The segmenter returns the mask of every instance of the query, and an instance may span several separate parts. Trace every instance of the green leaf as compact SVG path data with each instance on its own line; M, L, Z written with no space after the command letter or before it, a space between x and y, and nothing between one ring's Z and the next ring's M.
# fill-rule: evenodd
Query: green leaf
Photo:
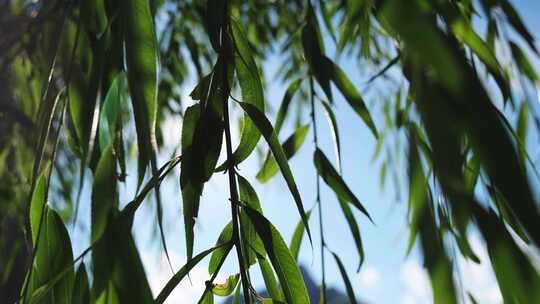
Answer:
M84 263L81 263L76 273L74 286L73 289L72 304L90 304L90 296L88 279Z
M125 75L122 73L118 73L114 78L108 90L100 112L99 129L99 144L102 150L106 148L113 140L115 136L117 124L122 110L122 105L125 100Z
M378 132L364 101L362 97L354 85L349 79L343 70L328 58L324 56L318 64L322 65L329 75L336 86L356 113L361 117L364 122L369 128L375 137L376 139L378 136Z
M68 103L69 117L72 123L73 127L70 131L71 138L76 145L75 146L79 155L85 162L89 151L89 142L91 137L93 120L98 118L94 117L97 97L97 85L98 67L101 60L93 52L93 46L91 40L91 35L85 31L77 30L75 24L72 24L68 35L71 37L66 49L74 48L77 42L77 47L73 60L70 81L67 91L69 101Z
M220 246L231 241L232 239L232 234L233 230L232 221L229 222L224 228L220 234L216 243L216 249L212 253L208 267L209 274L214 274L217 270L219 266L220 262L229 252L231 248Z
M198 303L201 304L214 304L214 298L213 293L209 292L207 292L204 296Z
M212 293L215 295L223 297L228 296L233 293L237 285L240 278L240 274L235 274L237 275L232 275L228 277L224 283L220 284L214 284L213 288L212 289Z
M294 199L303 222L306 227L307 234L311 242L311 235L301 198L288 163L286 156L270 123L263 113L259 111L256 107L248 103L238 103L253 121L266 140L279 167L284 177L288 187Z
M338 172L341 172L342 165L341 156L341 146L338 127L335 115L331 107L331 105L326 102L322 102L325 112L332 134L337 163L338 165Z
M540 296L540 292L538 288L540 285L540 277L538 272L529 258L515 242L513 237L506 229L504 224L492 210L486 211L479 203L475 203L474 213L477 221L480 232L485 240L490 260L503 298L505 303L525 303Z
M295 230L294 230L290 245L289 247L292 255L296 261L298 260L299 250L300 252L300 247L302 242L305 229L305 225L303 223L301 219L296 226ZM307 219L309 220L312 211L310 210L309 210L306 215Z
M265 256L264 246L260 238L259 238L253 225L243 210L240 210L240 227L242 234L241 240L243 247L243 251L249 266L253 265L256 261L256 256ZM237 175L238 185L240 196L240 201L250 207L256 210L262 214L262 209L256 192L246 179L240 175Z
M528 107L526 103L522 103L519 110L517 125L516 132L517 137L519 154L521 162L525 164L527 157L527 152L526 147L528 130L529 114Z
M363 213L373 222L370 215L361 203L352 192L324 154L320 149L316 149L314 156L314 163L318 173L329 187L332 189L339 199L350 203Z
M205 9L206 8L204 16L205 28L210 40L212 46L215 51L219 53L221 42L220 36L222 27L225 23L228 10L228 1L221 0L217 1L207 0Z
M116 164L111 145L108 145L105 149L98 163L93 185L91 199L91 238L92 242L99 240L103 234L105 232L111 210L116 210L118 207L116 183Z
M338 196L338 201L346 219L350 230L353 237L360 260L358 265L357 272L359 271L361 266L363 263L365 257L360 233L358 226L358 224L348 203L339 197Z
M251 50L247 39L241 25L235 20L231 18L231 35L233 40L235 52L234 53L234 64L242 94L242 101L252 105L260 111L264 113L264 100L263 89L258 70ZM259 140L261 135L251 118L248 116L243 119L243 124L240 138L240 142L233 154L234 165L238 164L247 158L255 148ZM218 170L226 168L230 164L223 164Z
M328 9L327 9L325 1L321 0L319 0L319 6L323 19L324 24L333 41L336 42L336 36L333 25L332 24L332 17Z
M333 252L331 252L338 266L339 270L344 282L346 289L349 301L350 304L355 304L357 303L353 288L345 268L340 258Z
M267 259L259 256L258 261L265 285L267 289L268 294L274 299L279 301L283 301L283 294L278 284L271 266ZM301 222L300 225L302 228L304 227Z
M530 62L525 54L517 44L512 41L509 41L510 49L515 62L518 68L527 78L534 83L538 83L539 79L538 75L532 64Z
M299 127L290 137L286 139L282 146L284 152L287 160L291 159L301 147L305 140L307 134L309 130L310 124L306 124L306 125ZM271 178L279 171L279 167L277 163L270 153L268 153L264 162L263 166L257 174L257 179L261 182L267 182Z
M471 24L462 18L458 18L452 22L452 30L457 37L459 39L467 45L485 65L496 81L505 99L509 98L511 93L508 84L507 78L502 69L495 55L490 48L478 35L474 30Z
M178 271L172 277L161 291L155 300L155 304L159 304L163 303L174 289L182 280L188 274L190 270L198 264L202 259L215 250L224 246L230 247L230 243L225 243L227 244L222 244L218 246L211 248L200 253L191 259Z
M316 15L311 6L308 9L307 21L302 30L302 44L304 52L304 55L309 65L310 71L314 76L327 97L331 102L333 101L330 81L332 77L325 65L321 63L325 57L324 50L324 45L319 26L317 20Z
M85 14L81 14L81 18L88 30L94 34L99 35L105 30L108 21L104 6L104 0L91 1L87 0L86 1L82 0L80 4L81 8L81 12Z
M214 171L221 148L223 135L223 126L221 114L217 112L216 105L221 97L217 92L217 90L211 89L209 104L203 109L201 103L188 108L185 113L182 131L182 138L181 142L184 161L180 175L180 183L183 203L187 253L188 259L192 258L194 237L193 229L195 224L195 219L198 215L200 199L205 182L209 180Z
M277 229L261 214L249 207L244 207L245 212L247 213L263 242L269 258L276 272L282 288L287 303L292 304L301 303L306 304L310 303L308 293L304 281L296 263L287 246Z
M153 21L148 0L123 1L123 14L125 49L125 57L129 87L135 119L139 152L138 175L138 186L142 182L146 169L151 160L155 163L155 151L157 147L155 132L157 117L157 109L158 53L157 44Z
M289 106L294 95L298 90L303 79L299 78L290 83L283 98L277 113L275 124L275 132L279 135L281 128L289 112Z
M33 267L33 271L30 278L26 277L29 281L27 295L31 295L30 303L56 303L56 299L63 299L70 303L74 281L73 256L70 238L66 229L59 215L53 210L44 205L44 216L41 229L39 229L39 237L36 238L35 251L35 257Z
M186 237L186 246L188 261L193 255L193 240L195 236L193 232L193 228L195 225L195 219L199 213L199 207L200 199L203 189L200 179L199 180L189 175L189 171L187 166L182 165L182 168L180 172L180 185L182 192L182 199L184 218L184 226ZM184 120L182 124L182 137L181 141L182 149L182 156L185 157L189 155L187 159L191 159L191 157L196 157L192 151L193 138L195 134L195 130L200 114L200 105L196 104L186 109L184 116ZM186 164L185 160L182 164Z
M117 298L119 303L149 303L153 299L149 284L136 246L131 233L133 218L133 213L121 213L116 209L109 213L106 229L103 233L100 239L94 246L92 253L93 272L94 276L92 287L92 297L97 299L102 298L105 303L110 297ZM115 248L115 255L110 255L110 248Z
M96 303L97 304L120 304L117 293L112 281L110 281L105 292L101 293L101 295L97 298Z
M526 27L518 13L513 6L508 0L501 0L497 2L499 2L501 7L505 14L509 23L520 35L528 44L531 49L537 54L539 54L538 50L536 46L534 37L533 36Z
M232 304L240 304L240 296L241 284L237 286L236 290L232 299Z
M44 216L46 213L47 187L48 187L45 175L43 172L38 178L32 194L29 217L31 230L32 242L35 245L38 236L38 232L43 224Z
M427 270L429 275L433 292L433 301L437 304L457 304L456 292L453 280L453 272L452 265L446 254L442 241L442 232L438 228L431 210L434 208L430 199L432 196L427 185L426 177L424 175L417 148L417 141L415 132L410 132L408 175L409 175L409 207L412 211L412 219L410 225L411 235L409 245L409 251L418 234L421 242L424 261L424 266Z
M459 60L453 50L450 46L446 36L441 30L429 10L423 8L418 1L411 1L391 0L385 2L379 12L377 18L385 30L395 38L404 43L403 50L404 57L410 56L428 66L433 67L435 73L443 80L446 87L454 91L461 90L463 83L463 74L459 67ZM424 35L417 35L420 31Z
M151 290L139 255L130 231L117 227L115 233L117 237L114 244L108 246L114 246L117 250L118 255L115 259L115 267L112 275L112 279L119 299L119 303L151 303L153 298Z

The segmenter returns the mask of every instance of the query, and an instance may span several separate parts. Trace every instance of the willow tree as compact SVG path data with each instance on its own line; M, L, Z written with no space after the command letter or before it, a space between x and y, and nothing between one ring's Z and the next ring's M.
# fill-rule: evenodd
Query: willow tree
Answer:
M337 92L377 141L377 156L383 158L382 175L392 172L408 187L408 213L411 247L418 242L431 283L434 303L455 303L466 301L458 296L468 287L455 284L460 274L453 268L459 255L474 262L481 262L468 242L469 232L474 229L485 241L491 264L505 303L527 303L540 298L540 277L529 253L537 253L540 243L540 216L537 196L538 174L528 148L528 126L537 133L540 123L535 91L540 83L531 59L538 60L539 53L532 35L509 0L414 0L270 1L208 0L174 1L124 0L37 1L10 0L0 2L1 98L0 153L2 244L2 287L8 300L24 303L162 303L197 263L209 255L211 278L199 302L212 303L215 296L233 296L235 302L310 303L310 299L296 261L303 237L319 250L322 262L321 303L326 302L325 256L336 260L352 304L356 302L345 264L326 244L324 218L320 197L321 186L334 191L358 252L358 269L365 258L354 208L371 220L371 216L341 175L341 144L338 129L348 125L333 114ZM133 217L141 205L156 202L156 220L164 252L168 254L164 235L159 185L164 178L175 174L179 166L179 201L182 205L187 263L178 270L158 295L152 295L132 234ZM265 150L256 182L264 183L279 174L283 177L300 220L289 245L264 213L254 188L236 169L259 148ZM230 210L230 219L213 247L195 254L195 219L201 216L198 205L206 183L220 172L227 172L230 196L222 201L223 210ZM313 150L313 165L317 173L315 203L302 201L288 160L302 147ZM275 78L288 86L274 118L270 118L264 93L266 85L264 59L277 54L281 61ZM90 247L74 258L68 227L76 225L79 203L89 203L91 208ZM316 109L328 114L336 151L322 151L318 143ZM128 202L120 202L118 185L126 182L126 164L132 157L137 159L136 195ZM376 71L360 88L334 59L341 55L364 71ZM163 134L172 132L182 139L175 155L166 163L158 163ZM228 254L237 258L239 272L223 282L214 282ZM252 287L250 274L261 270L269 298L262 298ZM232 145L232 108L242 113L239 144ZM161 129L165 119L182 119L182 130ZM92 183L91 200L80 200L84 180ZM297 130L284 136L284 126L295 112ZM362 92L373 87L373 106L368 106ZM179 91L188 90L195 103L187 106ZM384 125L375 125L374 111L384 116ZM60 210L47 202L55 200L68 207ZM92 268L79 261L90 254ZM313 143L303 143L311 131ZM395 160L403 154L404 168ZM517 115L517 124L509 123Z

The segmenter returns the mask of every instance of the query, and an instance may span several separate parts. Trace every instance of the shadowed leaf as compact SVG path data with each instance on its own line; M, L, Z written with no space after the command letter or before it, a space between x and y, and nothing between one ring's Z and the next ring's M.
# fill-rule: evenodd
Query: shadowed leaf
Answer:
M277 230L269 221L256 211L248 207L243 208L248 215L262 240L269 258L276 272L282 288L287 303L291 304L300 303L309 304L310 302L305 284L297 265L286 244Z
M342 262L340 258L333 252L331 252L335 260L339 270L344 282L346 289L349 301L350 304L355 304L357 303L353 288L350 280L347 274L345 267Z
M282 146L285 155L288 160L292 158L301 147L309 130L309 124L299 127L290 137L286 139ZM266 182L271 178L279 171L279 167L275 160L270 153L268 153L264 162L263 166L257 174L257 179L261 182Z
M352 192L324 154L320 149L316 149L314 156L314 163L318 173L329 187L331 188L338 197L340 199L346 202L350 203L367 216L369 220L373 222L370 215L361 203Z
M307 233L311 242L311 235L301 198L299 193L291 171L287 161L287 159L282 147L279 143L277 136L267 118L253 105L246 103L238 103L253 121L266 140L279 167L281 172L294 199L298 210L306 228Z

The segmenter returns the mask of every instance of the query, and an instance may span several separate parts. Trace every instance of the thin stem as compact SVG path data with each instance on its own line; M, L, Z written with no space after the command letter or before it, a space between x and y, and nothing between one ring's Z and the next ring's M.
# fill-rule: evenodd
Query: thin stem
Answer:
M229 121L228 97L225 97L223 106L224 124L227 155L229 185L230 189L231 207L231 213L233 225L233 240L237 253L244 296L245 303L251 303L251 298L249 290L249 282L246 274L239 230L238 212L239 214L238 203L239 201L236 180L236 174L234 166L233 154L232 152L231 135ZM224 82L227 83L227 68L224 68ZM228 88L224 91L228 92Z
M323 302L321 303L326 303L326 282L325 259L325 253L324 248L326 245L323 226L322 206L320 198L320 178L317 173L316 180L316 202L318 209L319 222L319 226L321 242L320 246L321 258L321 269L322 275L321 294ZM315 149L318 149L318 140L316 119L315 106L315 94L313 81L313 77L310 77L310 90L311 112L311 122L313 126L313 130L314 140Z
M228 248L227 248L226 252L220 261L216 269L212 275L210 279L211 280L206 281L205 288L205 289L198 303L201 303L202 299L204 299L204 298L209 291L210 293L213 287L213 284L223 265L232 247L231 246L233 245L227 245Z

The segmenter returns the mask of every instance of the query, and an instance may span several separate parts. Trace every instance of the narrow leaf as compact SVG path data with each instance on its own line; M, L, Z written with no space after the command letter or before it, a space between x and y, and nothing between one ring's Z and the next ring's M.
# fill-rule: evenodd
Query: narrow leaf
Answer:
M231 33L233 40L235 50L234 55L234 60L235 68L241 89L243 102L250 104L258 109L259 111L264 112L264 100L263 89L258 70L251 50L247 39L241 25L235 20L231 18ZM240 138L240 142L233 154L234 165L238 164L247 158L255 148L261 136L260 132L255 125L249 116L243 119L243 124ZM224 164L218 169L223 169L229 166Z
M224 228L220 234L216 243L216 249L212 253L208 267L209 274L214 274L217 270L222 259L228 254L230 250L226 247L220 246L231 241L232 237L232 221L230 221Z
M301 245L305 229L305 225L303 223L301 219L296 226L295 230L294 230L290 245L289 247L292 255L297 262L298 259L299 252ZM311 215L311 210L309 210L306 214L308 221Z
M328 58L323 56L322 62L319 63L326 69L335 85L340 91L354 111L360 116L376 138L378 137L378 132L364 101L362 97L354 85L349 79L343 70Z
M311 125L307 124L306 125L299 127L290 137L286 139L282 146L284 152L287 160L291 159L301 147L304 142L310 126ZM267 182L271 178L279 171L279 167L277 163L270 153L268 153L264 162L263 166L257 174L257 179L261 182Z
M73 290L72 303L75 304L90 304L90 296L88 279L84 263L81 263L76 273L74 286Z
M266 140L285 179L288 187L294 199L303 222L304 222L308 236L311 242L311 235L301 198L288 163L286 156L270 123L263 113L258 110L255 106L247 103L238 103L253 121Z
M283 301L283 294L278 284L271 266L267 259L263 258L259 258L258 261L265 285L268 293L272 298L276 300ZM300 223L301 227L305 227Z
M331 107L331 105L326 102L322 102L329 125L331 130L334 143L334 147L338 166L338 172L341 172L342 168L341 153L341 146L338 127L335 115Z
M289 111L289 106L294 95L298 90L303 79L299 78L290 83L283 98L277 113L275 124L275 131L278 136Z
M345 285L350 304L355 304L357 303L356 299L352 285L345 268L340 258L333 252L331 252L337 264Z
M39 230L43 220L46 208L47 183L45 175L41 174L38 178L32 194L31 202L30 207L30 213L29 215L31 231L33 245L37 240Z
M320 149L316 149L314 156L314 163L318 173L329 187L334 191L338 198L343 200L352 204L359 210L363 213L373 222L370 215L361 203L352 192L324 154Z
M99 144L102 150L112 142L116 132L117 123L122 110L122 105L125 98L125 75L120 72L113 80L108 90L100 112L99 129Z
M301 303L306 304L310 303L309 296L304 281L296 263L286 244L276 228L262 215L249 207L245 207L244 209L253 223L264 244L268 256L276 272L282 288L287 303L292 304Z
M243 210L240 210L240 227L242 234L241 241L242 241L244 256L245 254L249 266L253 265L256 261L256 256L265 256L266 254L261 239L259 238L253 225ZM246 179L240 175L238 175L238 185L240 196L240 201L250 207L256 210L262 214L262 209L256 192Z
M106 228L111 210L116 210L118 206L116 184L116 164L111 145L109 145L104 151L98 163L93 185L91 199L91 235L92 243L99 239L100 239Z
M154 150L152 150L157 148L155 134L157 111L158 54L156 38L152 16L148 0L123 1L124 6L122 11L123 15L124 27L125 52L129 87L135 119L139 151L138 185L141 184L146 168L151 160L155 159Z
M351 209L348 203L338 197L338 201L346 219L350 230L353 237L360 260L358 265L357 272L361 269L360 268L363 263L365 257L360 233L357 222Z

